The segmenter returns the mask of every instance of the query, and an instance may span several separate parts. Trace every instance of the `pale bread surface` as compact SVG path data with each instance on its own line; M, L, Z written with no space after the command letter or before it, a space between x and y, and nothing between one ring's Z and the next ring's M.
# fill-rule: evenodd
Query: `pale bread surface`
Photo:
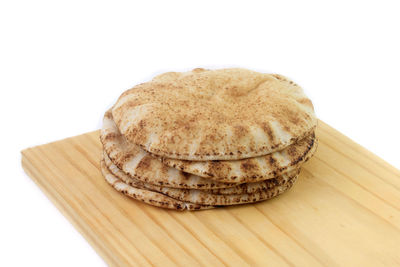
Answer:
M122 94L112 109L114 119L119 129L129 142L140 146L151 153L164 157L188 160L233 160L261 156L283 149L310 134L314 129L317 123L312 104L300 87L283 76L271 74L265 74L243 69L228 69L212 70L196 69L190 72L181 73L173 72L163 74L155 77L152 81L138 85Z
M179 210L194 210L209 209L214 207L207 205L202 205L181 201L167 196L163 194L148 190L144 188L134 187L133 185L129 185L125 183L112 174L108 169L103 161L101 163L101 170L103 175L105 179L113 188L122 193L132 198L143 202L151 205L163 208Z
M193 161L165 158L161 158L162 162L167 165L178 169L184 172L189 173L223 182L233 182L235 183L254 182L273 178L279 175L296 169L313 155L317 147L317 140L314 133L293 144L280 151L277 151L267 155L252 158L237 160L209 161Z
M144 182L156 185L178 188L190 188L207 189L224 188L236 185L235 184L229 183L224 183L200 177L196 175L185 173L177 169L165 165L158 159L152 156L147 152L136 145L128 143L124 137L119 131L112 118L112 114L109 111L105 113L103 120L103 125L101 130L100 137L104 149L111 161L126 173Z

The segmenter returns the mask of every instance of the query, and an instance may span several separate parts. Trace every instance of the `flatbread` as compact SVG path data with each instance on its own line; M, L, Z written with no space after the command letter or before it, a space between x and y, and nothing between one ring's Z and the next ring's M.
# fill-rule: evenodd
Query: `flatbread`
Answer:
M271 179L254 183L246 183L237 185L233 187L214 189L200 189L201 191L209 194L226 195L251 194L256 193L270 189L274 187L282 185L286 183L300 173L300 168L295 170L281 176ZM163 192L160 186L144 182L132 177L125 173L115 165L112 162L104 152L103 154L103 159L105 164L111 173L125 183L133 186L139 188L144 188L155 191L159 192ZM197 193L198 190L190 190L189 193ZM180 189L180 192L183 193L187 192L187 191Z
M124 137L119 131L112 118L112 115L109 111L105 113L103 120L103 125L100 136L101 142L106 153L113 163L126 173L144 182L156 185L178 188L190 188L205 189L224 188L236 185L232 183L223 183L208 179L203 178L196 175L185 173L174 168L165 165L158 159L152 156L147 152L136 145L128 143Z
M178 169L184 172L189 173L223 182L233 182L235 183L254 182L273 178L283 173L292 171L296 169L313 155L317 147L317 140L314 133L282 150L274 152L270 154L253 158L239 160L215 161L191 161L165 158L161 158L162 162L167 165Z
M129 142L140 146L147 151L163 157L197 161L210 160L236 160L264 155L281 150L310 134L314 129L317 123L312 104L299 86L280 75L265 74L243 69L228 69L212 70L196 69L190 72L180 73L166 73L156 77L152 81L138 85L122 94L112 109L114 119L119 129Z
M294 177L287 182L281 185L255 193L249 194L234 194L226 195L210 194L201 190L192 189L192 190L187 189L161 188L161 192L173 198L198 204L217 205L233 205L251 203L262 201L272 198L281 194L290 188L291 188L294 183L297 179L298 175Z
M300 172L300 168L295 170L294 170L281 175L275 178L257 182L249 183L245 183L238 185L234 187L226 188L214 189L208 190L213 194L222 194L222 195L226 194L230 195L237 194L249 194L258 193L266 190L271 189L277 186L281 186L288 182L288 181L293 180L294 177L298 176Z
M155 192L142 188L134 187L133 185L129 185L125 183L113 175L107 168L103 160L101 166L101 170L103 175L105 179L113 188L122 193L132 198L143 202L151 205L163 208L179 210L195 210L208 209L213 208L213 206L196 204L180 201L176 199L172 198L160 193Z
M226 192L234 193L235 189L240 189L245 188L249 191L255 189L253 193L223 194L214 194L208 190L188 189L178 189L152 185L140 181L129 176L115 166L108 167L109 172L125 183L136 188L142 188L156 192L158 192L182 201L206 205L232 205L257 202L271 198L283 192L287 189L290 188L299 175L299 171L293 172L290 176L286 176L284 180L280 183L274 184L269 181L263 184L253 185L247 186L244 184L230 191L229 187ZM103 164L107 167L107 164Z

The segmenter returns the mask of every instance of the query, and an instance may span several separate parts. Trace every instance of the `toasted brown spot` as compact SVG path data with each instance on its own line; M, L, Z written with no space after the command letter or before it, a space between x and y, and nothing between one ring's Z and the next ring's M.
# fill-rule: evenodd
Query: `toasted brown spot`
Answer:
M251 162L253 161L250 160L247 160L243 161L240 165L240 169L245 173L259 169L258 165Z
M228 165L220 161L210 161L208 164L208 171L206 172L208 176L213 177L217 176L215 177L221 176L221 174L226 173L231 171L231 167Z
M146 126L146 121L142 120L138 123L139 128L142 129Z
M283 128L286 132L290 132L290 127L289 127L286 125L284 125Z
M107 133L104 137L102 134L101 139L104 141L102 142L114 140L120 137L120 134L113 132L109 132L111 133Z
M181 172L181 173L185 180L188 180L191 175L191 174L185 172Z
M275 164L276 160L271 156L270 155L269 159L268 159L270 164L273 165Z
M202 173L205 175L211 178L214 177L214 173L206 171L207 172Z
M260 124L261 129L263 129L263 130L267 135L268 136L270 141L273 142L275 138L273 133L268 123L263 122L263 123Z
M235 125L237 126L233 126L233 132L236 137L241 138L247 135L249 131L248 130L247 128L240 125Z
M292 145L293 146L289 146L287 149L287 152L290 156L295 157L297 153L297 151L296 147Z
M151 161L154 160L149 156L145 156L138 164L136 168L136 169L140 169L144 170L149 169L151 165Z

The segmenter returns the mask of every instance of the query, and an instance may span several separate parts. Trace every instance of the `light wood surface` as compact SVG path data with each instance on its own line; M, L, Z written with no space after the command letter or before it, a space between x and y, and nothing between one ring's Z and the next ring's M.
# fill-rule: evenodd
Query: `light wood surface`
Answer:
M317 132L320 142L316 155L304 166L298 181L291 190L276 198L262 203L194 212L180 212L156 208L130 199L117 192L104 181L99 169L101 150L98 131L28 149L22 151L22 165L28 174L105 260L110 266L225 266L400 266L400 172L324 123L320 121Z

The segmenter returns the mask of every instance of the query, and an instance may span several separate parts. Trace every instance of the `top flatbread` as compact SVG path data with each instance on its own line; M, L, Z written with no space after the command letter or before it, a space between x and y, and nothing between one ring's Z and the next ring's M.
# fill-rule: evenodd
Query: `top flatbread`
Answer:
M190 72L182 73L172 72L159 75L149 82L138 85L122 94L112 109L112 114L119 129L129 142L140 146L151 153L164 157L188 160L234 160L265 155L282 149L305 137L313 131L317 122L311 101L307 98L300 87L281 75L264 74L243 69L230 69L212 70L196 69Z

